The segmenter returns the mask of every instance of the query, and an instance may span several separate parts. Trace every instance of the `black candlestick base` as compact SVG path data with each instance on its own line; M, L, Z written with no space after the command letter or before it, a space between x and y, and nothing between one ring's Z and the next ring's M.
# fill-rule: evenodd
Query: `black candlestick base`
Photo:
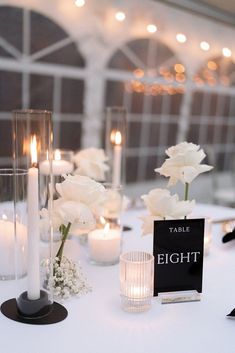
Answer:
M66 309L60 304L55 302L52 304L50 304L50 308L51 309L47 308L47 312L39 310L39 314L37 317L35 314L30 316L31 315L26 316L25 311L25 305L27 306L25 299L24 293L19 297L23 296L21 305L21 309L24 308L24 313L23 315L19 309L19 302L15 298L5 301L1 306L1 312L8 318L15 321L27 324L42 325L53 324L59 322L63 320L67 317L68 313ZM28 312L32 312L33 305L30 305L31 309L29 307L27 308ZM38 304L35 303L37 308L39 307ZM43 300L45 300L45 296L43 296ZM41 301L41 298L38 300Z
M28 295L26 291L21 294L17 300L17 304L19 315L25 318L31 319L38 318L36 319L41 318L49 314L52 309L52 303L49 301L47 292L46 292L42 290L40 292L40 298L35 300L28 299Z
M123 231L131 231L132 229L132 227L124 225L123 227Z

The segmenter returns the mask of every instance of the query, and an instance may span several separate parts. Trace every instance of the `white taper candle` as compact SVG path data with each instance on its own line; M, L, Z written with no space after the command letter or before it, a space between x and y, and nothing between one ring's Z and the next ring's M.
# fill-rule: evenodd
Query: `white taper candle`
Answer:
M39 195L38 168L36 167L37 159L37 147L36 136L32 136L31 145L32 167L28 171L28 204L27 202L28 210L28 231L27 235L28 239L28 262L27 266L28 274L28 289L27 291L28 299L35 300L40 298L40 269L39 246L40 237L39 232Z
M111 133L111 141L112 141L114 145L113 164L113 169L112 182L113 186L117 186L120 185L121 181L121 171L122 151L122 147L121 145L122 141L122 137L120 131L116 131Z

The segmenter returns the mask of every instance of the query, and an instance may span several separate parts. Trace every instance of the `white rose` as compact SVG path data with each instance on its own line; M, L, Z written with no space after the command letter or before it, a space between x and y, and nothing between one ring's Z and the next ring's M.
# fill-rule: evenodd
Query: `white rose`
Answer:
M142 225L141 227L142 231L142 235L153 234L154 222L154 220L161 220L161 218L156 217L149 215L145 216L138 217L142 220Z
M95 180L100 181L104 181L105 179L105 174L109 169L108 165L106 163L108 159L105 154L103 149L92 148L88 148L81 151L76 154L75 155L73 159L74 163L76 164L77 168L74 173L77 174L84 176L87 176Z
M192 151L196 151L201 147L195 144L186 142L182 142L175 146L173 146L169 148L165 151L168 156L170 157L174 157L182 153L184 154Z
M71 223L71 232L72 234L75 230L84 233L84 231L89 231L95 227L96 222L94 216L89 207L82 203L74 201L64 201L63 199L59 199L54 202L54 209L53 213L61 220L61 224L68 225L66 224Z
M155 169L155 171L167 177L170 177L168 185L169 186L175 185L180 180L183 184L187 183L191 183L199 174L209 171L214 167L204 164L200 165L201 161L205 158L205 154L203 150L199 146L192 143L183 142L166 150L168 157L160 168Z
M171 196L169 191L170 190L157 188L152 190L146 195L141 196L147 208L147 209L151 215L157 216L163 219L171 215L173 211L176 206L178 200L178 196L176 195Z
M120 214L122 210L122 204L123 206L122 200L122 196L119 191L118 191L114 189L106 189L106 197L102 205L101 206L103 209L103 216L107 218L117 218Z
M50 225L50 216L53 228L54 231L58 231L61 224L63 224L63 219L57 213L53 212L50 215L50 213L47 209L43 208L40 212L40 230L43 236L43 238L48 231L49 231Z
M141 218L143 222L142 231L143 229L143 234L153 233L153 221L159 219L177 219L182 218L186 216L191 213L195 205L195 201L179 201L178 194L170 195L169 190L157 188L150 191L148 195L143 195L141 198L143 199L149 213L149 215Z
M122 207L122 211L126 211L130 206L131 205L131 201L130 198L125 195L123 195Z
M84 204L78 202L72 201L66 201L61 198L53 201L53 210L51 218L54 231L58 231L62 224L67 226L69 222L72 224L71 227L70 232L74 234L74 233L79 234L84 233L84 231L88 232L94 228L96 223L95 218L89 207ZM47 209L42 209L41 214L40 212L41 218L41 228L44 232L49 230L49 217L50 215Z
M76 175L74 176L70 175L64 176L65 180L61 183L56 185L56 189L62 199L68 201L75 201L81 203L88 206L92 211L96 213L98 208L97 205L103 201L105 197L105 190L104 186L97 182L85 176Z

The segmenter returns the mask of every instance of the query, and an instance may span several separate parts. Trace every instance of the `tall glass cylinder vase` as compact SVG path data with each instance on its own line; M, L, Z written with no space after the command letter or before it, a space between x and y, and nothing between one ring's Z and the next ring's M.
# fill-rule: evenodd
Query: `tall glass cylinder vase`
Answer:
M53 274L52 255L53 234L51 222L52 208L52 137L51 112L34 110L26 110L13 112L13 159L14 181L15 207L16 211L15 216L15 224L17 221L17 209L21 208L25 215L24 219L26 231L27 243L27 282L19 281L17 303L17 309L20 316L33 319L48 315L52 308L53 300L53 292L49 281ZM26 176L26 183L23 196L19 198L21 191L21 184L19 170ZM41 173L40 164L46 159L48 167L47 173ZM49 241L45 243L41 243L40 232L47 232ZM47 212L48 216L43 222L40 219L40 212ZM18 251L15 257L25 256ZM46 271L42 271L42 266L46 266ZM17 202L20 198L20 204Z
M105 147L106 153L109 159L110 169L108 180L113 186L124 185L125 183L125 156L126 140L127 128L126 115L126 111L124 107L108 107L106 110L106 132Z
M21 278L25 276L27 271L27 266L26 262L27 256L27 229L26 225L27 221L27 213L25 200L27 193L27 172L18 168L14 170L12 169L0 169L0 280L13 280L16 278ZM15 181L17 181L17 192L15 192Z

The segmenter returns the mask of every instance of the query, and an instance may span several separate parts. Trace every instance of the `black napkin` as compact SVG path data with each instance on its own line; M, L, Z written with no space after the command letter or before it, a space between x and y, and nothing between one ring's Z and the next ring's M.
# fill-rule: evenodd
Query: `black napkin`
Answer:
M227 315L228 318L232 318L235 319L235 309L233 309L230 314Z
M226 243L234 239L235 239L235 228L231 231L233 232L230 232L224 235L222 239L222 242L225 243Z

